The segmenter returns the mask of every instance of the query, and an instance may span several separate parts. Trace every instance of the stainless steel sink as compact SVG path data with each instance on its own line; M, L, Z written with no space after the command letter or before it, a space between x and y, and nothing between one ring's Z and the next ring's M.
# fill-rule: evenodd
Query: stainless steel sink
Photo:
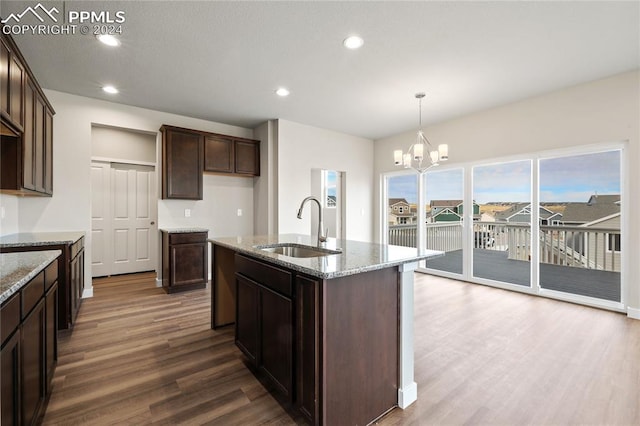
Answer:
M293 243L279 243L270 245L256 246L255 248L272 253L298 258L305 258L326 256L336 254L342 254L341 250L335 250L299 244Z

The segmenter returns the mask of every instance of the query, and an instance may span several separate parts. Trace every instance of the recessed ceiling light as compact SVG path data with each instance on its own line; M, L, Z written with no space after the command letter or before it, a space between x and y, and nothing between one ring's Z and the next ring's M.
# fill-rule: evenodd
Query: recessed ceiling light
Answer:
M103 44L114 47L119 45L121 44L119 40L114 36L109 34L102 34L97 36L97 39L103 43Z
M278 95L278 96L285 97L289 95L290 93L291 92L287 89L283 87L279 88L274 92Z
M364 41L361 37L357 36L353 36L347 37L347 38L343 40L343 44L346 48L351 49L357 49L361 47L364 43Z
M104 92L111 94L115 94L119 93L118 89L111 85L107 85L102 88Z

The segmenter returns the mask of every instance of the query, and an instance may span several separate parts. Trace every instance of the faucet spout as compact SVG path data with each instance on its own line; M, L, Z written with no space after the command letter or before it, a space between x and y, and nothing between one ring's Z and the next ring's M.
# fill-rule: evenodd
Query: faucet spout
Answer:
M316 197L312 196L308 196L302 201L297 214L297 218L301 220L303 209L306 203L310 201L314 201L318 206L319 217L318 218L318 239L317 244L320 248L320 246L327 241L327 233L324 229L323 218L323 211L322 206L320 202Z

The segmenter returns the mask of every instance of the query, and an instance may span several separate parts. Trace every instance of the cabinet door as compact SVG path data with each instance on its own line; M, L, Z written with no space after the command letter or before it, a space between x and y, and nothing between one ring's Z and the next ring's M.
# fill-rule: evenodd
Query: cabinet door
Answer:
M57 359L57 333L58 329L57 324L58 309L57 300L57 282L49 290L45 298L45 334L46 338L45 353L45 358L46 362L45 369L45 377L46 391L48 394L51 390L52 379Z
M0 107L2 111L8 115L9 111L10 98L9 89L10 85L9 81L10 67L10 55L8 47L2 38L0 41Z
M45 361L44 357L45 349L45 327L44 302L42 299L29 315L23 320L21 334L22 339L21 358L21 402L22 424L29 425L34 423L38 415L45 396L44 390L45 366Z
M53 191L53 115L50 109L45 107L45 137L44 141L45 145L44 150L44 189L46 194L52 195Z
M244 174L256 176L260 176L260 165L259 142L255 141L235 141L235 173L240 174Z
M22 127L23 125L23 89L25 72L23 66L15 55L11 55L10 58L11 63L10 70L10 89L9 87L10 103L9 107L11 117L14 123Z
M234 160L234 145L232 139L214 136L207 136L205 139L205 171L215 172L234 173L234 168L233 162Z
M203 196L203 137L198 133L168 129L163 130L163 199L192 199L201 200Z
M235 340L236 344L255 366L258 360L258 331L259 327L258 318L259 285L241 275L236 274L236 317Z
M23 182L22 186L27 189L34 190L36 189L35 180L35 174L34 163L35 159L34 154L34 146L35 142L34 131L34 89L30 82L25 83L25 113L24 122L23 145L23 169L22 174Z
M296 301L297 305L296 314L297 333L296 384L296 402L302 413L306 415L313 424L319 424L319 407L318 400L320 379L317 374L319 370L319 306L318 308L320 282L301 276L296 277Z
M12 338L7 341L0 353L0 392L2 396L0 399L0 424L4 426L13 426L19 424L20 408L20 378L19 376L21 364L20 353L20 340L21 336L19 328L15 333Z
M172 286L191 285L199 284L207 282L207 243L198 243L196 244L179 244L170 246L170 259L171 279L170 281Z
M75 319L79 310L84 286L84 251L83 249L70 261L70 272L69 305L71 309L69 321L71 324L75 323Z
M293 396L292 391L293 364L292 307L291 299L285 297L266 288L260 287L260 319L261 323L260 330L260 349L259 366L275 383L281 392L291 401Z
M34 159L33 166L34 170L35 190L43 193L45 192L44 171L44 103L37 93L34 98Z

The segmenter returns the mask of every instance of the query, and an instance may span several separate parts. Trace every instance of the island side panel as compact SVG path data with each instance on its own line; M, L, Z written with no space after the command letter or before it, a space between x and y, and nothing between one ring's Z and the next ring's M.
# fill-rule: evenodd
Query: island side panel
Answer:
M388 268L324 281L322 291L323 351L322 424L367 424L397 405L399 368L399 317L400 313L398 267Z
M213 244L212 257L212 284L211 299L212 297L211 328L214 329L235 323L236 309L236 303L235 268L234 259L235 251L215 244Z

